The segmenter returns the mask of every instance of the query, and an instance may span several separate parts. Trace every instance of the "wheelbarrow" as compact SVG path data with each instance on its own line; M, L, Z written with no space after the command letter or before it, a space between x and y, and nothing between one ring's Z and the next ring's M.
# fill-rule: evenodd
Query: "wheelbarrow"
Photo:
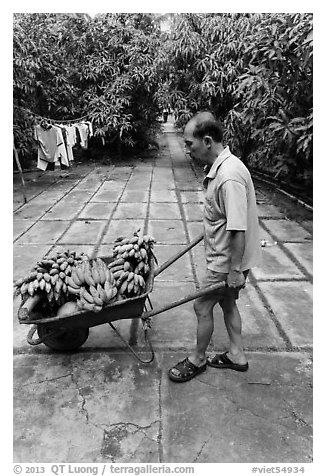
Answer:
M176 301L161 305L154 310L149 295L153 289L155 276L156 277L196 245L204 238L202 233L184 248L161 265L155 268L153 254L150 258L150 270L146 280L145 292L139 296L115 302L104 307L98 312L83 310L77 313L61 316L43 317L38 310L38 305L42 299L40 295L36 295L26 304L22 304L18 311L18 319L21 324L33 325L27 335L27 342L32 345L44 344L51 349L57 351L74 351L84 344L89 334L89 328L108 323L114 331L139 361L143 363L151 363L154 359L155 354L148 333L152 317L214 291L220 290L226 286L225 282L218 283L190 294ZM123 337L112 323L124 319L142 319L145 341L148 345L150 353L150 359L143 360ZM100 257L107 265L114 258L110 257ZM33 337L37 331L38 338Z

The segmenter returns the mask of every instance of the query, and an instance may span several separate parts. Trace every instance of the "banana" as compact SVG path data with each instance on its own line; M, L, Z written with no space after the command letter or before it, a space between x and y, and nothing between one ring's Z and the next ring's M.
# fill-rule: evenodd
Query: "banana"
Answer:
M59 264L55 262L52 266L52 269L59 269Z
M133 272L129 272L129 274L127 278L127 280L129 283L132 279L133 281L134 275L134 273Z
M68 263L69 262L65 261L61 264L60 265L60 270L62 271L66 271L64 270L68 267Z
M90 304L94 304L94 300L93 296L89 293L88 292L85 288L81 288L80 294L84 297L84 299L90 303Z
M145 263L144 268L144 275L147 275L149 271L149 267L147 263Z
M113 288L109 287L105 287L105 296L106 294L105 302L109 302L112 298L113 294Z
M94 286L90 286L89 289L90 293L93 297L94 299L98 294L97 290Z
M51 277L48 273L44 273L44 276L43 277L47 283L50 282L51 278Z
M47 296L49 301L49 302L53 300L54 296L54 292L52 288L51 287L50 291Z
M45 285L45 289L48 294L50 292L52 288L50 283L48 282L46 282Z
M129 283L128 281L127 290L128 294L131 294L132 290L133 292L134 286L134 281L130 281Z
M55 292L59 293L62 287L62 280L58 279L58 280L55 285ZM40 284L41 286L41 283Z
M79 296L80 294L80 288L78 289L74 288L69 285L67 287L68 292L72 294L77 295Z
M100 312L102 310L102 306L96 305L94 303L94 309L92 309L96 312Z
M99 283L97 286L97 291L99 298L103 301L105 301L106 297L106 296L105 292L103 288Z
M101 309L104 303L102 299L97 295L95 296L94 297L94 302L96 305L101 307Z
M130 244L125 245L125 251L130 251L134 248L133 244L129 243Z
M39 282L36 278L33 282L34 291L36 291L38 289L39 285Z
M124 271L122 270L120 270L113 273L113 275L114 279L117 280L119 279L122 273L124 273Z
M72 278L73 277L66 276L66 277L65 281L67 285L71 287L71 288L78 289L81 287L79 286L78 286Z
M47 270L43 267L37 267L36 271L39 273L42 273L43 274L47 272Z
M60 254L60 256L58 260L57 258L57 263L60 265L64 263L66 260L66 256L65 258L64 254Z
M89 262L85 263L84 279L86 283L90 286L91 285L95 286L95 283L91 274L91 271L89 263L87 263Z
M108 267L109 269L119 265L124 265L124 260L120 258L118 259L117 259L113 261L111 261L108 265Z
M38 272L37 274L37 278L40 282L41 279L43 279L43 273Z
M84 300L83 302L82 300L83 309L89 310L90 311L94 311L95 309L95 304L91 304Z
M42 278L39 283L39 287L42 291L43 290L45 289L45 285L46 283L44 279Z
M95 284L99 284L101 280L100 275L98 269L97 263L95 262L93 262L93 264L91 274L93 279L95 283Z
M138 285L139 280L138 282L138 276L135 272L134 275L134 281L135 285Z
M66 293L67 291L67 286L63 281L62 284L62 289L63 293Z
M55 276L51 276L50 284L51 283L54 287L55 283L55 279L54 281Z
M81 283L83 283L85 281L84 276L84 270L82 266L83 265L80 265L76 267L76 273L78 278Z
M134 237L130 239L130 243L133 244L138 244L138 241L139 237L138 236L134 236Z
M80 287L82 284L82 280L81 282L77 274L76 269L73 269L71 276L71 278L76 286Z
M144 280L142 276L140 275L138 275L138 280L140 287L144 288L145 286L146 285Z
M20 289L21 294L26 294L24 293L28 292L28 287L29 287L27 283L23 283Z
M144 248L140 248L140 250L139 251L141 256L143 260L147 261L148 258L146 250Z
M110 270L107 269L105 272L106 276L106 280L108 280L109 276L108 271L112 271L110 272L114 273L118 271L124 270L124 265L117 265L117 266L110 268Z
M126 261L125 261L123 266L123 270L125 271L129 271L131 269L131 265L130 262Z
M128 284L128 282L126 281L124 281L121 286L120 289L120 294L123 295L126 291Z
M104 284L104 283L106 279L105 269L104 265L105 266L103 262L102 261L98 268L98 270L100 278L100 284Z
M65 274L63 271L60 271L59 276L61 279L64 279L66 275Z
M123 259L127 259L129 256L129 252L125 251L122 255L122 257Z
M133 247L129 252L128 250L128 255L129 257L133 257L135 254L135 250Z
M129 242L129 238L124 238L121 242L122 246L123 245L129 244L130 240Z
M113 300L116 296L118 292L118 290L116 286L115 285L112 289L112 295L111 300Z

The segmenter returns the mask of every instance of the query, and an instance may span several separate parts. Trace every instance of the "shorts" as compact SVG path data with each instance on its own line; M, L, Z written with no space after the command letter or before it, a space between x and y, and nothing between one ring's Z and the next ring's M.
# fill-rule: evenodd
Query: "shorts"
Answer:
M206 268L206 274L201 284L200 288L202 289L211 286L220 282L226 281L228 274L224 273L217 272ZM212 293L218 297L217 301L221 300L227 295L232 295L235 299L239 299L239 291L242 289L231 289L227 287L220 290L212 291ZM246 280L248 275L249 271L250 270L246 270L242 272ZM210 296L210 294L207 295Z

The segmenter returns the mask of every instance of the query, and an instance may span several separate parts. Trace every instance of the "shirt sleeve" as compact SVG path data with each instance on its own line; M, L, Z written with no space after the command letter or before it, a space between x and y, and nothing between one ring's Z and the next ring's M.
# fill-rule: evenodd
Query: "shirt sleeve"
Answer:
M227 222L226 227L227 231L247 231L247 199L246 186L237 181L233 180L228 180L222 184L219 192L220 196L220 201L223 206Z

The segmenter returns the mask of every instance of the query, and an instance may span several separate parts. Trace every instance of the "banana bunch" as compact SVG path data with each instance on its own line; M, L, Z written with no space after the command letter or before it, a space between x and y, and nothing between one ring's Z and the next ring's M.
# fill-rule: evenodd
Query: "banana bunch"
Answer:
M97 312L101 310L105 304L113 303L117 297L117 287L112 273L108 268L104 261L99 258L89 261L84 261L72 269L71 276L67 276L65 281L67 286L67 292L72 295L77 296L77 304L80 309L89 310Z
M66 278L70 276L73 268L82 261L88 259L88 257L82 253L78 255L74 252L70 252L69 250L62 252L58 252L54 255L48 258L44 258L36 263L32 271L25 277L15 282L16 294L21 294L23 299L32 296L36 293L44 293L49 303L54 302L58 302L66 299L68 289L66 282Z
M139 229L131 238L122 237L118 237L115 241L113 249L113 254L114 260L107 266L112 272L121 298L128 298L140 295L145 292L146 284L145 279L149 272L149 260L155 240L151 236L143 235Z

